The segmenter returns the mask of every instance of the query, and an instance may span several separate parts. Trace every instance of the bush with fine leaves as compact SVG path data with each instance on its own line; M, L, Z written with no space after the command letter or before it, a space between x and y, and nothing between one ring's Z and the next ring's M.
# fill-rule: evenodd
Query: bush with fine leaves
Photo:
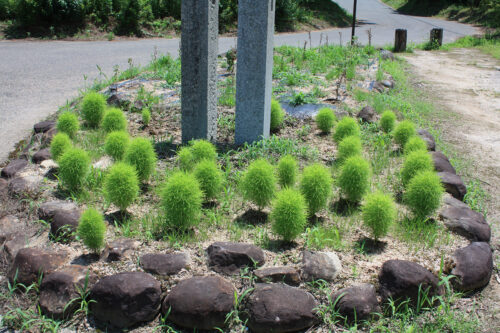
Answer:
M335 128L334 139L338 143L342 141L345 137L352 136L359 136L360 134L360 128L358 123L355 118L349 117L343 117L337 124Z
M343 162L348 158L353 156L357 156L361 155L362 151L362 146L361 139L357 136L348 136L341 141L338 146L338 152L337 159L339 162Z
M417 218L424 219L434 213L439 207L444 190L439 176L433 171L422 171L413 177L408 184L407 189L404 195L404 201L409 207L413 213Z
M415 126L414 125L411 121L405 120L404 120L397 125L393 132L394 141L403 148L407 142L410 138L416 134Z
M109 108L106 112L103 118L101 125L105 132L120 131L126 131L128 123L123 111L117 108Z
M297 176L297 172L298 168L297 162L294 157L290 155L286 155L279 160L278 167L278 179L279 183L282 188L289 187L293 187L295 184Z
M105 244L106 226L103 216L96 209L92 208L88 208L81 216L79 222L77 233L79 237L88 248L94 252L99 252L103 248Z
M103 95L96 92L88 92L83 99L81 109L82 117L91 128L97 128L100 124L104 115L106 108L106 100Z
M122 160L128 147L130 140L129 134L124 131L116 131L108 134L105 141L104 148L105 152L110 156L116 161Z
M308 208L308 212L310 215L314 215L320 210L326 207L332 192L332 177L329 169L321 164L316 163L304 168L300 184L300 190L306 201Z
M190 143L191 147L190 147L194 163L199 162L204 159L213 160L214 162L217 158L217 152L215 146L210 142L206 140L195 140Z
M61 114L58 118L57 123L57 131L60 133L66 133L70 138L74 138L80 128L78 117L73 113L66 111Z
M183 146L177 153L177 157L176 159L180 169L184 171L190 171L193 169L194 165L194 157L192 152L191 147Z
M139 179L143 182L147 181L155 169L157 159L156 154L151 141L145 138L136 138L131 140L126 151L125 155L124 160L131 165L134 166L138 174Z
M330 132L334 125L336 120L336 117L332 109L328 108L324 107L326 108L321 108L316 116L315 120L318 127L323 133L330 133Z
M379 124L382 129L385 133L390 133L394 128L396 121L396 116L392 111L388 110L384 112L383 113L380 119Z
M51 142L50 148L51 156L53 160L58 161L61 156L69 149L73 147L72 141L66 133L57 133L53 138Z
M340 174L337 181L341 191L350 202L359 202L370 188L370 178L371 172L369 163L361 156L354 156L347 159L342 166Z
M58 174L59 178L64 186L71 191L79 191L86 177L90 170L90 159L87 153L80 149L74 148L70 148L63 153L58 162L59 164L59 170Z
M404 154L407 155L413 152L418 151L427 151L427 143L419 136L412 136L405 145L404 148Z
M135 168L127 164L120 162L112 166L109 171L104 180L104 193L107 200L117 206L121 211L125 211L130 204L136 199L139 193L139 182Z
M222 172L215 162L210 160L201 160L195 167L193 172L200 185L200 188L204 194L205 198L208 200L215 199L220 192L222 188L223 182L223 176Z
M421 150L410 153L406 156L401 170L401 177L403 185L407 185L410 181L418 172L423 171L432 171L434 167L431 155L426 151Z
M282 126L284 119L285 113L281 106L280 102L274 99L272 99L271 104L271 115L270 128L271 132L276 132Z
M304 198L300 192L294 189L286 188L278 193L273 202L270 217L272 224L272 230L286 241L292 241L303 232L307 222L307 206Z
M393 199L390 196L377 191L376 193L368 194L365 199L362 209L362 214L364 225L370 229L373 236L376 240L388 234L389 228L396 218L396 207Z
M276 189L276 179L273 167L270 163L263 159L258 159L251 163L243 175L241 181L241 187L245 199L252 201L261 209L268 205L274 197Z
M148 126L150 122L151 118L151 113L149 109L147 108L146 108L142 110L141 114L142 118L142 122L144 126Z

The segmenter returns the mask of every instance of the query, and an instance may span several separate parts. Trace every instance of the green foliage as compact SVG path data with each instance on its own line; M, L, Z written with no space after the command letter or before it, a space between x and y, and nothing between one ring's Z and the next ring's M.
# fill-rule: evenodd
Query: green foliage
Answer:
M296 180L298 167L296 159L290 155L286 155L279 160L277 171L278 169L278 182L282 188L289 187L294 187Z
M434 168L433 162L430 154L426 151L419 150L411 153L406 156L401 170L401 178L404 185L407 185L414 176L418 173L422 171L432 171Z
M71 191L78 191L83 183L84 180L90 170L90 159L85 151L75 148L70 148L65 151L58 161L59 165L59 170L58 174L60 179L65 187Z
M323 133L329 133L333 127L336 120L336 117L332 109L328 108L321 108L316 116L315 120L318 127Z
M142 122L144 126L148 126L150 122L151 118L151 113L149 109L148 108L144 108L141 113L142 117Z
M72 142L68 135L65 133L57 133L53 138L51 142L50 149L51 155L54 160L57 161L67 150L72 148Z
M203 192L200 189L199 183L193 175L182 172L176 172L168 179L161 193L161 204L166 216L166 225L178 229L185 230L198 224L200 219Z
M396 116L392 111L388 110L384 111L380 119L379 124L382 129L385 133L389 133L394 129L396 120Z
M444 190L441 183L440 177L433 171L421 171L411 179L409 183L404 197L404 201L409 207L416 217L423 219L433 214L439 207Z
M372 234L375 239L385 236L388 232L389 228L396 218L396 207L393 199L390 196L377 191L376 193L368 194L365 199L365 203L363 204L362 211L363 221L366 227L370 229Z
M128 122L122 110L115 108L109 108L106 112L102 120L102 124L101 125L105 132L119 131L125 131L127 128Z
M155 151L151 141L145 138L136 138L131 140L125 154L124 160L131 165L134 166L138 174L139 180L143 182L147 181L155 169L157 159Z
M122 162L120 162L112 166L104 181L104 193L107 200L117 206L121 211L125 211L130 204L136 199L139 193L139 182L136 170L131 166Z
M348 136L343 139L338 145L338 151L337 160L341 162L345 161L349 157L361 155L362 151L362 146L361 139L357 136Z
M141 8L139 0L123 0L121 6L121 10L117 18L118 24L116 30L117 34L124 35L131 35L129 34L141 35L140 26L140 20Z
M80 128L78 117L73 113L66 111L61 114L58 118L57 124L57 128L58 132L66 133L70 138L74 138L76 134Z
M342 139L348 136L359 136L360 134L360 128L358 123L355 118L349 117L344 117L338 122L336 126L334 135L334 139L337 143L341 141L342 141Z
M193 169L195 161L194 162L194 157L192 152L191 147L183 146L177 153L177 162L181 170L186 171L190 171Z
M394 140L396 143L402 147L404 147L407 142L410 138L416 134L415 126L412 122L408 120L404 120L398 124L394 130L393 134Z
M195 167L193 172L199 184L201 189L205 196L206 200L215 199L220 192L222 188L223 182L223 177L222 172L215 162L210 160L205 159L198 163Z
M83 24L84 14L82 0L13 0L11 4L16 21L22 26L26 28L51 27L78 27Z
M82 118L86 121L89 126L95 128L99 126L101 122L105 112L106 106L106 101L103 95L96 92L90 92L83 98L81 110L82 114Z
M93 208L89 208L81 215L77 231L79 237L88 248L94 252L98 252L104 247L105 241L106 230L106 226L103 215Z
M304 228L307 222L307 208L305 200L301 193L294 189L286 188L278 193L275 200L273 202L270 217L272 221L272 228L273 232L281 236L286 241L291 241L293 240L304 231Z
M252 201L261 209L269 204L269 203L274 197L276 189L276 179L274 173L273 167L270 163L263 159L259 159L252 162L248 167L241 180L241 187L245 198Z
M284 120L285 113L281 106L279 101L272 99L271 104L271 113L270 128L271 132L274 132L281 128Z
M4 20L10 18L11 12L10 3L9 5L9 0L0 0L0 20Z
M332 192L332 185L333 181L329 169L321 164L316 163L304 168L300 185L300 190L306 200L308 207L308 211L310 215L314 215L320 210L326 207Z
M404 154L407 155L413 152L418 151L426 151L427 153L427 143L419 136L415 135L408 140L404 147Z
M213 161L217 159L217 154L215 146L213 144L206 140L195 140L190 142L192 155L193 155L193 159L196 163L204 159L212 160Z
M359 202L370 188L370 178L371 172L369 163L365 159L360 156L354 156L347 159L342 166L340 174L337 181L342 193L343 193L350 202Z
M110 133L107 135L104 147L105 152L115 160L115 161L122 160L128 147L130 140L129 134L124 131L116 131Z

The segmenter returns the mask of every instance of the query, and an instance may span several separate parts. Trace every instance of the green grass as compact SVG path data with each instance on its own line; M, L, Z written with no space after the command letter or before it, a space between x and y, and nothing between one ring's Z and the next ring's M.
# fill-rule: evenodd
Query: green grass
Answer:
M495 39L488 36L479 38L479 37L466 36L466 37L461 38L456 41L452 43L445 44L440 48L443 50L450 50L456 48L476 48L480 50L485 53L489 54L495 58L500 60L500 39Z

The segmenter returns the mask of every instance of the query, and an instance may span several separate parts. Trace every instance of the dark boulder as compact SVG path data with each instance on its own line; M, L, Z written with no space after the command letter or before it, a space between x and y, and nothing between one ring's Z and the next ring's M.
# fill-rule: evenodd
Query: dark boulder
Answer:
M55 128L56 123L54 122L56 121L43 121L34 125L34 132L37 133L44 133L50 130L51 129Z
M9 282L13 283L16 278L17 282L28 286L37 281L41 273L45 276L55 271L65 263L67 258L67 253L50 251L34 248L23 248L18 251L13 263L8 273Z
M433 161L434 167L437 172L448 172L454 174L456 174L456 170L454 168L451 164L449 160L443 153L439 152L432 152L431 154Z
M426 143L429 151L435 151L436 147L435 140L433 136L426 130L422 129L420 129L419 131L418 129L418 134Z
M44 190L41 185L42 185L43 177L36 175L29 175L21 177L17 177L13 179L9 182L8 191L11 196L15 198L22 197L29 197L33 198L38 196Z
M143 269L147 272L153 274L165 276L171 275L175 275L188 266L190 262L190 258L189 254L185 253L171 253L167 254L147 254L143 255L140 259L140 264Z
M59 210L55 213L53 218L51 222L51 234L56 238L66 238L76 231L78 227L80 216L80 212L77 208L73 210Z
M209 266L215 271L230 274L237 273L241 268L246 267L262 266L265 262L265 255L262 249L254 245L242 243L222 242L215 242L207 248L207 252L209 259Z
M48 148L45 148L32 155L32 162L38 164L45 160L47 160L51 159L51 154L49 149Z
M28 165L28 161L24 159L19 159L11 161L7 166L6 166L2 169L1 174L2 177L7 178L13 178L17 173L21 171Z
M492 274L493 266L493 260L491 248L486 242L473 242L467 247L456 250L453 255L453 268L451 272L452 275L456 276L456 280L453 280L455 288L461 291L472 291L486 286L489 282Z
M365 106L365 107L361 109L361 111L357 114L357 118L361 119L363 122L372 123L376 121L377 114L374 108L370 106Z
M382 312L378 302L374 286L370 284L361 284L359 285L339 290L331 295L331 302L335 303L335 308L339 313L350 321L356 320L361 321L369 319L374 314Z
M50 201L41 204L38 210L38 215L40 220L43 220L47 222L51 221L54 218L55 214L61 211L73 211L78 210L77 206L74 202L66 201Z
M463 201L465 196L467 192L467 189L461 177L455 174L448 172L439 172L438 174L445 189L445 191L449 193L454 197L459 200Z

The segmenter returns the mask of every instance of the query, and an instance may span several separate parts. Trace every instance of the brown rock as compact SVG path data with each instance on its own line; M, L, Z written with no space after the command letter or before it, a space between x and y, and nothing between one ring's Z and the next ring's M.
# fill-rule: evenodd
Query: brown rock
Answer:
M270 282L282 282L286 284L291 285L298 286L301 281L298 271L292 267L285 266L281 267L276 267L262 268L254 271L254 273L257 278L259 282L269 283Z
M42 139L42 145L46 145L44 146L50 145L51 142L53 137L57 134L57 129L55 128L51 128L51 129L44 133Z
M51 129L55 128L56 123L54 122L56 121L43 121L34 125L34 132L37 133L44 133L50 130Z
M460 176L449 172L437 172L445 189L445 191L449 193L454 197L459 200L463 201L465 196L467 192L467 189Z
M10 195L14 197L35 197L39 195L44 190L41 186L41 182L43 181L43 177L36 175L29 175L27 176L19 177L12 179L9 183L8 190Z
M28 161L24 159L18 159L10 162L7 166L3 168L1 172L1 176L5 178L13 178L16 174L22 170L28 165Z
M73 211L78 210L77 206L74 202L66 201L50 201L41 204L38 210L39 219L43 220L47 222L51 221L54 217L57 212L62 211Z
M64 264L67 258L67 253L50 251L34 248L24 248L19 250L8 273L9 282L13 283L17 273L17 282L21 283L28 286L37 281L40 274L47 275L51 273Z
M5 195L7 193L8 187L8 181L2 178L0 178L0 195Z
M333 281L338 275L342 269L341 263L338 257L335 253L331 252L325 252L303 251L302 254L302 275L303 279L307 281L311 281L321 279L327 281Z
M62 210L56 211L53 218L51 222L51 234L56 238L66 238L76 231L78 227L80 216L80 210L76 209L74 210Z
M429 151L435 151L436 146L434 137L426 130L422 129L420 129L419 131L418 129L418 134L426 143Z
M350 321L355 321L353 320L361 321L369 319L374 314L382 312L378 302L374 286L370 284L362 284L360 285L342 289L332 294L331 300L335 305L336 310Z
M51 154L49 149L47 148L46 148L39 151L32 156L32 162L38 164L40 164L42 161L51 159Z
M169 254L147 254L143 255L140 259L140 264L143 269L148 273L166 276L169 275L174 275L178 273L189 265L190 259L189 254L185 253L171 253Z
M111 242L107 245L102 255L102 259L109 262L119 261L131 255L139 246L140 242L127 238L122 238Z
M432 152L431 154L433 161L435 170L438 172L450 172L448 173L456 174L456 170L454 168L451 164L449 160L443 153L439 152Z
M453 261L454 267L450 273L458 278L453 281L455 288L461 291L472 291L486 286L489 282L492 274L493 266L493 259L491 249L487 242L473 242L467 247L456 250L453 255Z
M357 114L357 118L361 119L363 122L372 123L376 121L376 118L377 114L374 108L370 106L366 106Z
M206 249L209 257L209 265L214 270L218 272L223 272L228 274L232 274L239 271L240 268L247 267L262 266L265 262L265 256L263 250L254 245L242 243L220 242L215 242Z

